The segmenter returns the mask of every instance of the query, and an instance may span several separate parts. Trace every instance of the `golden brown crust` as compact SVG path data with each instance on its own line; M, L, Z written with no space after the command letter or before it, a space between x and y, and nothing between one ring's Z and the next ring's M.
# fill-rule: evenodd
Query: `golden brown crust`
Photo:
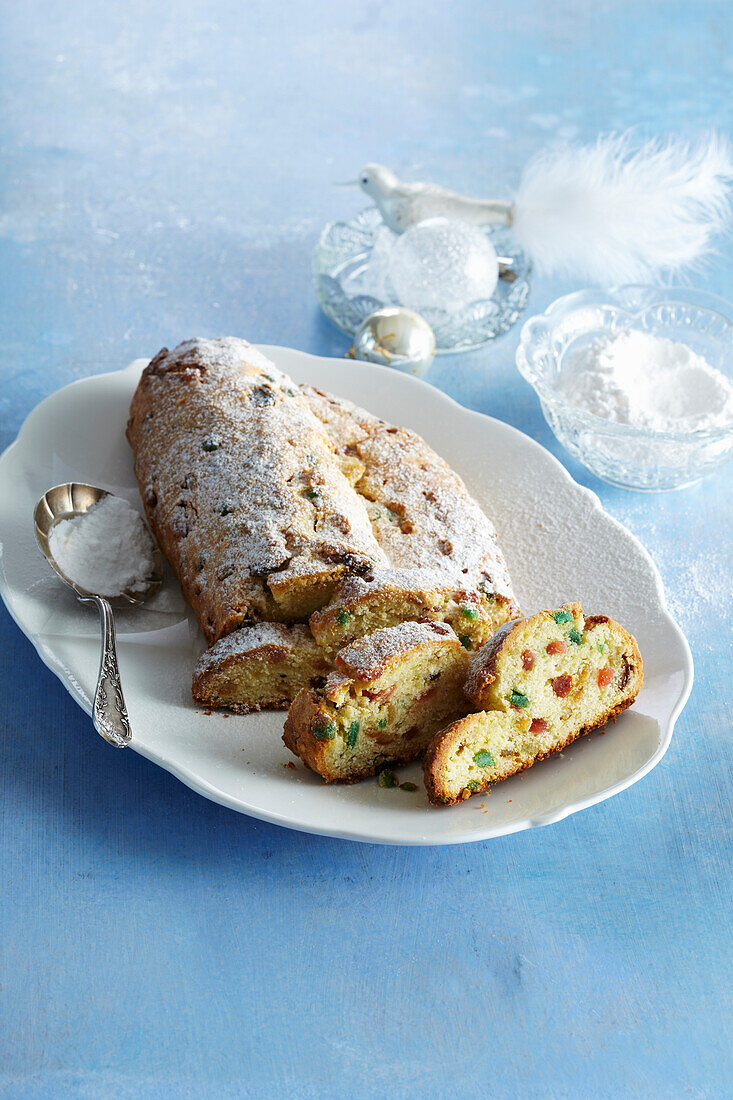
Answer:
M564 737L559 737L553 746L522 762L514 762L496 779L486 781L473 789L463 788L456 797L450 796L444 782L444 776L450 755L460 741L467 724L478 715L469 715L438 732L427 747L423 759L423 777L429 801L437 806L454 805L476 794L485 793L491 786L525 770L561 751L582 736L599 729L612 722L626 709L632 705L636 694L611 708L598 722L567 733Z
M225 636L201 655L193 675L192 694L195 703L210 708L224 708L244 714L265 709L285 709L298 691L326 676L329 666L323 653L311 636L306 626L297 624L291 627L268 622L240 628Z

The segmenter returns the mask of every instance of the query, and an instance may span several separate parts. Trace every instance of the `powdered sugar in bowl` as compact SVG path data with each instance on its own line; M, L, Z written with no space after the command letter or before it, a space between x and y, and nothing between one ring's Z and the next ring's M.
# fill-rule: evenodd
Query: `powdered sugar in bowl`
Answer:
M568 451L600 478L627 489L654 491L688 487L722 464L733 453L733 307L717 296L693 289L666 289L634 285L617 288L582 291L558 299L543 313L524 324L517 354L517 367L538 393L548 425Z

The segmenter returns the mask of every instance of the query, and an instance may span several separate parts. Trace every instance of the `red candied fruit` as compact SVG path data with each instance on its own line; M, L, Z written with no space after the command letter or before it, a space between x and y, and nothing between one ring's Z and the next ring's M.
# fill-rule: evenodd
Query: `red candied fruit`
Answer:
M598 686L602 688L609 686L613 681L615 674L615 670L610 665L599 670L597 678Z
M546 648L547 655L555 655L562 654L567 652L567 644L561 640L554 640L549 642Z
M526 649L521 653L522 664L522 668L524 671L528 671L532 669L535 663L535 654L530 650Z
M539 718L534 718L531 723L529 733L544 733L548 727L548 723L545 719Z
M565 674L554 678L551 682L554 693L559 697L566 697L572 689L573 683L572 676Z

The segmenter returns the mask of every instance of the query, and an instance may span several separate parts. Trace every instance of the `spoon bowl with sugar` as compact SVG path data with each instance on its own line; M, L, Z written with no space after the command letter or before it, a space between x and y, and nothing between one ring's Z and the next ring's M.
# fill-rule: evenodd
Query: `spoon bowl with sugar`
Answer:
M125 499L86 483L69 482L51 488L38 501L34 514L35 536L40 550L58 577L73 590L80 601L94 603L99 610L102 632L102 653L92 712L93 723L98 733L113 746L121 748L130 744L132 734L119 675L113 608L142 604L161 587L163 576L163 557L153 541L141 516Z

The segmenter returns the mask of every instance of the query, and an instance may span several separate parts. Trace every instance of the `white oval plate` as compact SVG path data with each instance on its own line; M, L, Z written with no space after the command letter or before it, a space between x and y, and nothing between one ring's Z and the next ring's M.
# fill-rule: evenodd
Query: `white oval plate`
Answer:
M245 716L205 715L190 703L191 670L203 642L170 576L153 608L118 614L120 666L133 732L132 747L211 800L264 820L308 832L368 842L420 845L465 843L548 824L624 790L657 765L670 743L674 723L690 693L694 671L688 644L666 608L661 579L646 551L627 530L604 512L597 497L574 482L558 461L531 439L506 424L460 406L428 384L386 368L346 360L324 359L290 349L264 346L262 350L293 378L337 393L392 421L418 431L460 474L496 524L521 606L527 612L579 599L587 613L608 613L636 635L644 658L645 682L636 704L606 731L582 738L569 749L455 808L435 808L428 805L417 764L400 770L400 777L419 783L418 792L380 789L374 779L350 786L326 786L292 757L281 743L282 712ZM137 360L124 370L79 381L48 397L29 415L15 443L0 457L0 592L12 616L80 706L90 714L99 657L97 620L52 574L33 542L33 508L44 490L64 480L79 480L121 492L140 508L125 431L129 403L145 361Z

